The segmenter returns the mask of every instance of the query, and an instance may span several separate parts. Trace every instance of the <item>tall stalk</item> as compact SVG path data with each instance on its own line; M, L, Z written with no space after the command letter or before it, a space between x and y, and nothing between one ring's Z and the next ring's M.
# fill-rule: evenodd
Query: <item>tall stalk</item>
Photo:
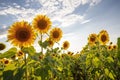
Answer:
M28 74L27 70L28 72L27 67L27 61L26 52L25 55L25 67L26 65L25 72L25 76L26 80L28 80L28 75L26 74Z
M43 46L41 46L41 51L43 55ZM43 37L41 32L41 43L42 41L42 37Z

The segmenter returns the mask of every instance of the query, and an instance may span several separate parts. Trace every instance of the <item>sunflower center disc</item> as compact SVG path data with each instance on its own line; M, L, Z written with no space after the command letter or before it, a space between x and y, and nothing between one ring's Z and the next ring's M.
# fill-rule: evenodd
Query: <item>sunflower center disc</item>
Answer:
M102 42L105 42L106 40L107 39L105 35L102 35L101 38Z
M3 63L8 64L10 62L7 60Z
M44 20L40 20L38 23L39 30L40 29L45 29L47 26L47 22Z
M29 31L25 30L21 30L17 32L16 35L17 39L20 41L27 41L29 39L30 35Z
M53 36L54 38L58 38L59 36L59 34L56 30L54 33L53 31Z
M90 41L94 42L95 41L95 37L91 37L90 40Z

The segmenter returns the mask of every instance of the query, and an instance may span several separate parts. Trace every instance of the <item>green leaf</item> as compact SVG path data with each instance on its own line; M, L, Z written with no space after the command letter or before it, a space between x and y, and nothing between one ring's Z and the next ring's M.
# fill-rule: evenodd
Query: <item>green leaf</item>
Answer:
M108 76L109 75L109 71L108 68L105 68L104 70L106 75Z
M53 52L56 53L58 52L59 48L58 46L57 48L53 49Z
M35 55L36 51L34 47L32 46L30 47L23 47L22 50L23 52L27 53L31 56Z
M22 80L25 70L25 68L23 68L24 64L22 67L16 69L14 73L14 80Z
M17 69L16 68L16 64L11 64L7 65L4 69L4 71L13 70Z
M114 62L113 58L111 57L107 57L107 60L109 63Z
M8 71L4 71L3 74L3 80L14 80L13 72L15 71L9 70Z
M43 41L45 42L39 41L38 40L38 44L42 47L46 49L49 44L48 41Z
M57 68L57 70L61 71L59 72L63 71L63 68L59 66Z
M110 71L109 76L112 80L115 80L115 78L114 78L112 73Z
M0 54L0 59L5 58L9 58L13 56L17 53L17 49L14 47L10 49L9 50L2 54Z
M93 58L92 62L93 60L93 64L95 67L99 67L100 63L100 61L98 57L97 57Z
M45 80L48 75L48 70L50 69L49 66L44 66L46 67L40 67L35 70L35 76L41 76L41 80Z

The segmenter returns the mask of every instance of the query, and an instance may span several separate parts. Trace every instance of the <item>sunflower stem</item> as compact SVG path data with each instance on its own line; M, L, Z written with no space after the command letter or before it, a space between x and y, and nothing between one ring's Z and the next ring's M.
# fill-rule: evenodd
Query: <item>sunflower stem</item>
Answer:
M5 67L2 63L0 66L2 67L0 69L2 72L0 76L3 76L4 68ZM0 80L3 80L3 77L0 77Z
M27 69L27 61L26 52L25 55L25 67L26 65L25 74L26 80L28 80Z
M43 46L41 46L41 51L43 55ZM42 32L41 34L41 43L42 41Z

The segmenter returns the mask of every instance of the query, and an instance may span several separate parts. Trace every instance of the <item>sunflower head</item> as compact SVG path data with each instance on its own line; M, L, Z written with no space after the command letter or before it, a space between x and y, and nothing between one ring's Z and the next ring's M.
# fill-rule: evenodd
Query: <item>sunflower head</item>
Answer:
M5 49L6 48L5 44L1 43L0 44L0 51Z
M113 45L113 50L115 50L119 47L117 45Z
M72 52L70 51L69 50L67 54L71 56L75 53Z
M106 30L102 30L99 34L99 42L103 45L107 44L109 41L109 36L107 31Z
M31 46L34 42L35 38L35 34L33 29L29 23L24 21L20 21L22 22L16 22L12 25L8 31L8 35L7 38L8 36L8 41L11 41L12 44L16 46L23 47L21 46L27 47Z
M10 65L10 60L5 58L3 58L3 63L6 67L9 63Z
M55 28L57 27L53 28L50 32L50 38L55 42L61 41L60 40L62 37L62 30L59 28Z
M25 55L22 51L20 51L16 54L16 58L17 56L19 60L20 59L24 58L24 54Z
M70 44L68 41L64 41L63 44L63 49L66 50L69 48Z
M110 51L111 51L113 47L110 45L108 47L107 45L107 50Z
M48 45L49 47L53 47L54 43L49 37L48 39L45 40L48 41Z
M40 60L44 59L45 55L43 55L43 54L39 56L39 60Z
M41 33L47 33L50 28L52 24L52 23L49 18L45 15L37 15L34 19L32 23L34 28Z
M95 45L95 44L97 41L97 35L93 33L94 34L90 34L88 38L88 43L91 45Z

